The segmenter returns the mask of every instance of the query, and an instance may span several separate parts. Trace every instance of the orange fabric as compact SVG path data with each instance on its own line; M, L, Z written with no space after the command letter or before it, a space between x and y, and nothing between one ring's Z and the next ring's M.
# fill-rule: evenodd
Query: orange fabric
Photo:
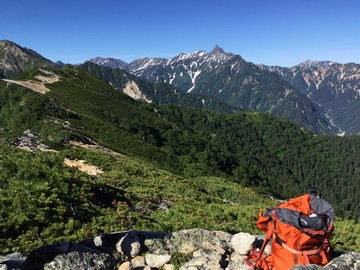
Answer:
M291 199L288 201L277 206L277 208L287 208L293 210L299 211L301 213L305 215L309 215L313 213L311 209L310 199L310 195L309 194L305 194L301 196L296 198Z
M270 269L275 270L285 270L293 267L298 264L315 264L323 266L329 262L330 256L330 249L329 238L333 230L333 222L326 231L321 230L317 231L312 231L307 229L301 230L281 221L277 218L275 209L271 212L267 211L261 211L258 215L258 220L256 224L259 229L267 233L264 245L260 251L251 253L248 258L251 261L256 261L256 267L266 270ZM297 211L302 215L310 215L313 213L311 209L310 197L309 193L280 204L277 208L285 208ZM262 252L266 244L272 236L271 255L264 257Z
M324 239L323 236L317 237L313 237L306 234L298 230L289 224L283 223L276 219L277 216L273 217L276 221L276 228L274 234L276 234L273 239L271 253L273 257L274 269L287 269L293 267L297 264L305 264L305 265L310 263L324 266L323 265L327 264L328 260L324 260L322 253L325 252L323 246ZM313 249L320 249L319 254L310 255L306 255L296 254L288 250L281 245L276 241L276 236L285 242L283 243L291 249L298 251L305 251Z
M273 260L271 255L266 255L262 253L257 249L252 249L254 250L251 250L249 255L245 260L245 261L249 266L257 269L259 268L265 270L270 270L274 268L272 268L273 262Z
M272 217L270 216L264 216L266 210L262 211L260 211L258 215L258 219L256 224L258 229L262 230L262 231L266 232L268 231L268 227L270 220L271 222Z

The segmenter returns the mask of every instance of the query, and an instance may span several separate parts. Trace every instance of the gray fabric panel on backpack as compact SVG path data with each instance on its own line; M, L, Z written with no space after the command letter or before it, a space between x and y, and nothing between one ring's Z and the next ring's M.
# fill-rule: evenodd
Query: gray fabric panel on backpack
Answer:
M282 222L293 226L299 229L300 229L299 222L300 214L298 211L287 209L289 208L276 208L275 210L278 220Z
M317 215L328 215L334 222L335 217L335 213L333 207L326 201L316 196L310 194L311 208Z
M323 230L327 225L326 216L315 216L313 217L305 215L302 215L297 211L286 208L277 208L275 209L278 220L284 223L291 225L300 230L304 229L304 228L312 230Z

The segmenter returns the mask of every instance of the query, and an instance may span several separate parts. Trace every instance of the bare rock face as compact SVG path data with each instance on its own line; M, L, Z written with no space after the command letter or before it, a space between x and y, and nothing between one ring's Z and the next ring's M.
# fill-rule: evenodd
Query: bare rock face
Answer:
M5 40L0 40L0 54L2 57L0 60L0 78L4 78L13 79L17 77L23 73L35 67L44 67L59 68L49 60L43 57L34 51L20 46L12 42Z
M250 249L260 247L263 236L255 236L245 233L239 233L234 235L224 232L199 229L189 229L168 234L155 232L135 231L127 231L108 233L77 243L71 243L63 242L41 247L30 252L27 257L17 253L4 256L0 256L0 270L66 270L70 269L85 270L115 270L120 269L124 270L139 269L165 269L172 270L176 269L187 270L205 269L222 270L241 270L252 269L244 261ZM324 267L316 265L300 265L293 268L293 270L337 269L346 270L360 270L360 253L348 252L337 257Z

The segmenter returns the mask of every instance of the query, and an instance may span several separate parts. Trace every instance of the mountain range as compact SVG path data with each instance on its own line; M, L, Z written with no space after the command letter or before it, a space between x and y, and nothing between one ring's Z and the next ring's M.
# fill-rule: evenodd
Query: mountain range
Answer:
M320 195L334 206L338 216L354 220L360 217L360 192L358 183L360 178L360 138L356 136L322 136L280 117L252 110L241 110L229 105L230 111L225 113L216 108L225 102L211 96L217 106L211 107L192 106L193 100L200 100L200 104L208 104L205 95L192 93L197 86L197 75L194 89L189 93L165 82L150 82L123 69L100 66L92 63L76 66L70 65L58 66L37 53L5 40L1 45L0 72L4 78L0 78L0 189L1 229L0 250L5 253L16 248L30 249L42 244L65 239L83 239L103 231L138 229L170 231L193 227L242 231L255 230L252 219L260 209L277 203L268 196L284 199L299 195L311 185L318 186ZM270 81L274 77L279 88L287 85L293 101L299 94L311 104L308 98L282 79L276 73L243 61L237 64L240 73L249 69L248 78L251 70L259 71L256 80ZM216 75L221 63L241 59L235 55L228 55L218 48L212 53L194 56L209 59L209 72ZM357 240L356 231L347 229L340 231ZM123 92L125 87L137 95L136 99ZM91 167L96 174L83 172L84 167ZM182 93L174 95L168 102L169 93ZM186 101L183 107L178 100ZM183 55L180 63L187 58Z
M327 134L358 134L360 130L360 122L358 118L358 92L360 88L359 78L360 74L359 65L354 63L342 64L327 61L321 62L307 61L291 68L257 65L246 61L239 55L224 52L218 45L211 52L199 51L187 54L183 53L170 59L160 58L145 58L137 59L128 64L122 61L111 58L103 58L99 57L88 60L96 64L112 68L121 68L152 83L166 82L185 92L215 97L236 108L270 113L282 117L299 124L305 128L316 133Z
M341 64L335 62L327 61L316 62L309 60L291 68L287 68L272 66L262 66L262 68L275 72L283 79L289 83L295 88L299 90L305 95L314 103L319 105L330 119L332 124L336 125L343 134L359 134L360 126L360 65L355 63Z

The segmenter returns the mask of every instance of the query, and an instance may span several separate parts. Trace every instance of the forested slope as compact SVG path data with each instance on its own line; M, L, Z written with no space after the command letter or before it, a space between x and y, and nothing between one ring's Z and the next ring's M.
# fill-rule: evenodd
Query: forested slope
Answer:
M357 220L359 216L359 159L360 141L357 136L345 137L316 136L287 121L267 114L244 112L228 115L217 112L186 107L160 106L133 100L108 84L75 67L68 66L60 70L33 70L24 76L24 80L37 80L36 76L54 72L60 77L59 81L45 85L50 91L43 95L10 82L0 81L1 173L1 229L4 235L2 249L35 245L64 238L77 239L107 231L132 228L162 230L166 231L192 227L216 228L229 231L253 230L253 219L260 208L274 203L243 187L250 187L260 193L284 199L302 194L311 183L317 185L321 196L335 206L336 215ZM9 146L28 129L38 136L39 141L60 153L24 152ZM104 169L105 173L95 178L63 165L64 157L72 159L83 159ZM94 142L127 156L119 158L72 148L70 141L93 144ZM351 245L356 246L358 240L348 231L355 225L346 220L344 227ZM154 210L162 201L167 201L171 211Z
M299 126L271 115L252 112L240 112L229 116L216 112L186 107L166 106L158 106L133 100L104 82L77 68L69 66L59 71L60 81L47 85L51 91L44 95L37 94L18 86L1 82L2 107L0 124L13 132L22 132L29 127L41 135L45 143L57 148L65 147L70 138L91 139L111 149L149 161L161 167L185 176L220 176L281 198L288 198L306 190L311 183L319 187L320 195L331 202L342 216L355 218L359 217L359 162L360 139L356 136L346 137L316 136L312 133L303 131ZM40 72L35 70L26 77L31 78Z

